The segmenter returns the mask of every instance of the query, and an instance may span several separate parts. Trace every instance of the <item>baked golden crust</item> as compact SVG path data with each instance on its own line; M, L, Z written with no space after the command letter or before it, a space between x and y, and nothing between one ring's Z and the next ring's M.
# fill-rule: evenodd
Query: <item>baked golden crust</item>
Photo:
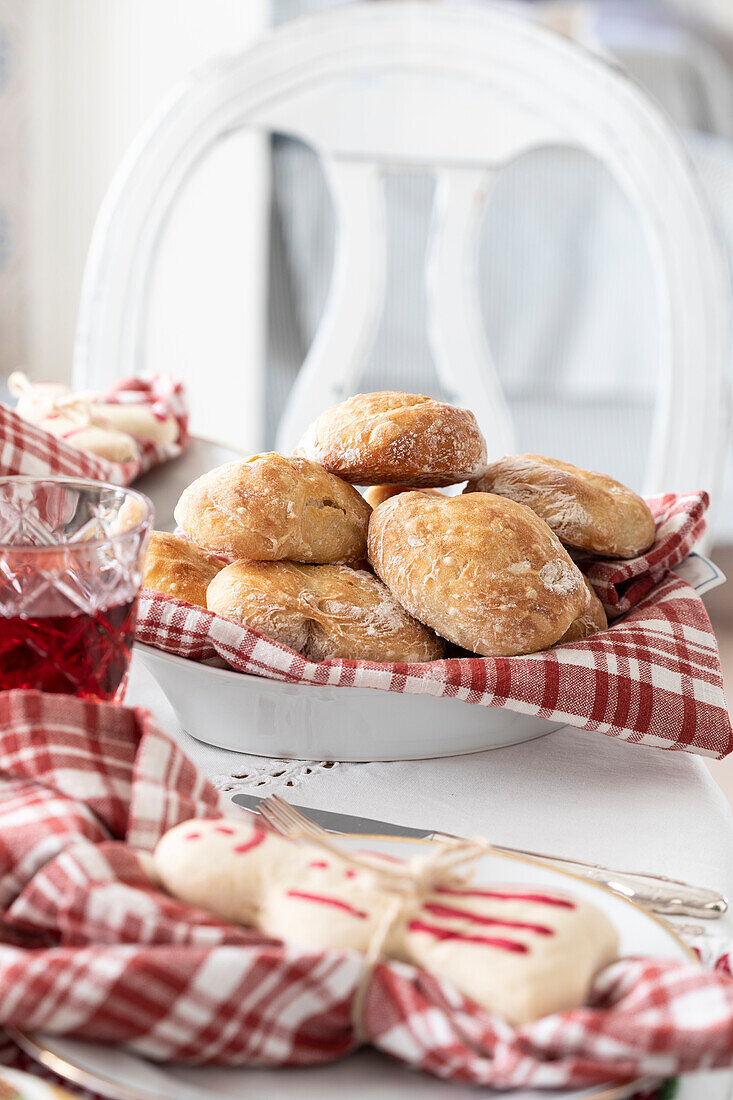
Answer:
M402 608L385 585L370 573L336 565L303 565L290 562L237 561L223 569L209 585L206 604L210 610L266 635L315 661L338 657L380 662L421 662L439 659L444 653L444 643Z
M607 628L608 622L604 606L588 579L584 577L590 600L586 610L573 622L557 644L565 644L581 640Z
M213 577L222 569L223 563L207 551L179 536L163 532L152 531L145 561L143 585L198 606L206 607L206 590Z
M485 656L509 656L535 652L553 645L587 607L589 598L584 578L552 531L533 511L510 500L483 492L453 497L432 497L416 492L392 497L373 512L369 528L369 557L376 572L410 613L456 645Z
M294 452L321 463L327 470L354 484L398 484L419 487L449 485L480 476L486 466L486 444L472 413L422 395L391 391L357 395L327 410L312 424Z
M175 511L176 522L188 537L208 550L248 559L269 561L287 559L296 561L326 563L359 559L364 555L370 507L353 487L307 459L269 452L216 468L196 480L183 492Z
M650 548L655 538L654 518L644 500L630 489L606 475L586 470L553 458L532 454L506 456L491 464L482 476L468 484L464 493L488 492L504 496L533 509L567 545L606 557L631 558Z
M396 484L390 485L383 484L381 485L374 485L365 489L363 495L373 510L387 500L401 493L408 492L418 491L426 493L430 495L442 495L438 489L426 487L420 488L413 486Z

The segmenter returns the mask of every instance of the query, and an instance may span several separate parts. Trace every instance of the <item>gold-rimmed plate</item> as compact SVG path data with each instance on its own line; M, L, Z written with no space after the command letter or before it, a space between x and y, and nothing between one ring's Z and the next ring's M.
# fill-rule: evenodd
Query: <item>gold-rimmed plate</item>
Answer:
M477 1089L437 1080L401 1067L371 1050L361 1051L334 1064L317 1068L283 1070L251 1068L193 1067L154 1064L126 1049L91 1044L43 1034L16 1033L16 1039L28 1053L72 1083L117 1100L238 1100L251 1095L259 1100L340 1100L351 1094L365 1100L468 1100L477 1096ZM603 909L619 931L621 954L688 959L695 957L667 923L597 885L530 860L493 852L477 861L476 882L510 882L569 889ZM630 1095L644 1082L550 1093L524 1090L509 1094L516 1100L596 1100L619 1100ZM345 847L376 851L389 856L407 858L414 853L414 845L430 842L412 839L360 835L341 838ZM508 1093L482 1089L480 1095L506 1097Z

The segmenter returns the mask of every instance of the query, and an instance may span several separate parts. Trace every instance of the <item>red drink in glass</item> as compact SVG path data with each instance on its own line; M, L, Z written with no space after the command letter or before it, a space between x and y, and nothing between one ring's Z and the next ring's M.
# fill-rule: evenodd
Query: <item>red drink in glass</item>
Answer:
M137 492L96 483L58 479L0 478L0 690L31 688L92 699L119 700L124 693L134 633L138 590L141 582L143 558L152 519L150 503Z
M21 688L34 688L48 692L73 694L81 698L113 699L125 681L134 634L137 600L88 614L82 613L64 616L0 618L0 691Z

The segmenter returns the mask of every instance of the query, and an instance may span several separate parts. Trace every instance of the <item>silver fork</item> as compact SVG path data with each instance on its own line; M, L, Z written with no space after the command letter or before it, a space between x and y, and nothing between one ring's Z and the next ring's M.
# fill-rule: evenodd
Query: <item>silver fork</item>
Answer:
M271 795L259 802L257 809L264 819L278 832L286 837L301 836L306 838L310 837L317 840L323 837L331 835L324 829L308 818L297 809L277 795Z
M520 856L570 871L574 874L604 886L611 891L649 910L669 916L690 916L699 919L716 919L728 910L728 902L722 895L703 887L696 887L660 876L617 871L573 860L494 845L496 851L504 854ZM298 836L316 839L331 835L324 829L277 795L271 795L258 803L257 810L276 831L287 837Z

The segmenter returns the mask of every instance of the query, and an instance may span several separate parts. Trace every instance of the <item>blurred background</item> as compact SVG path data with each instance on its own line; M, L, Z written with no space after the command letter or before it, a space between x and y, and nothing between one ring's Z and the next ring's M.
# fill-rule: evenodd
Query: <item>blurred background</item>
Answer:
M70 379L81 280L95 217L119 162L146 120L194 68L219 55L245 48L267 29L310 12L336 6L332 0L0 0L0 379L20 366L34 378ZM600 469L640 488L655 394L658 329L650 258L633 209L602 165L578 151L551 149L524 156L501 172L481 227L479 276L484 323L517 429L518 450L545 453ZM165 230L156 260L147 334L147 367L183 377L191 392L194 430L248 450L272 445L279 417L322 315L333 259L334 218L318 160L307 148L286 138L236 133L221 141L191 179ZM729 0L516 0L511 6L621 64L653 96L676 125L693 160L730 262L733 258L733 3ZM399 173L387 177L387 301L361 389L402 388L442 395L425 332L423 269L434 183L428 175ZM724 484L715 508L715 560L733 575L733 440L729 444ZM733 694L733 591L728 585L708 597L726 663L729 697Z

